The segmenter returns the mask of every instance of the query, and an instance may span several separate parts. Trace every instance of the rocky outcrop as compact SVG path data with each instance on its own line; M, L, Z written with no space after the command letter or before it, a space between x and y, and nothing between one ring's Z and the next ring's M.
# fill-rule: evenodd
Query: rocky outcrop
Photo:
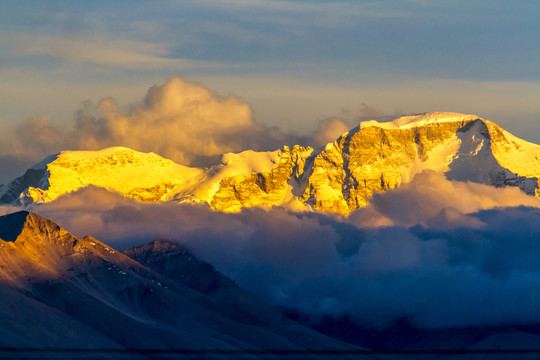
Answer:
M305 175L306 188L301 198L317 210L344 213L366 205L373 193L385 191L410 181L417 174L427 169L445 173L447 177L454 180L479 182L499 187L508 186L516 186L531 195L537 194L540 163L538 159L526 168L525 176L521 175L524 170L519 158L525 153L532 155L540 153L540 147L515 138L496 125L483 119L467 117L453 121L436 121L396 128L389 128L376 124L364 127L360 126L343 135L316 155ZM503 156L512 157L511 150L517 150L521 154L514 154L516 161L500 161Z
M218 185L218 189L215 193L210 203L213 208L222 211L238 211L245 207L261 206L268 205L281 205L293 198L292 188L299 182L299 178L303 172L306 160L312 152L313 148L306 148L295 146L291 150L287 146L281 151L274 167L268 171L264 172L257 172L244 176L227 177L221 180Z

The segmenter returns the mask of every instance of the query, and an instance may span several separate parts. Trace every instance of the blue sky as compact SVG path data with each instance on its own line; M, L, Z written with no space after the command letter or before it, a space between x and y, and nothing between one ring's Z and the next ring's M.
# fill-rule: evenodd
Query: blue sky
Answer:
M540 4L536 1L326 1L189 0L152 2L142 1L2 1L0 19L0 124L15 124L30 117L46 115L55 123L71 125L73 114L84 100L95 101L112 95L123 107L140 101L150 86L164 83L170 76L180 76L204 85L220 94L234 93L252 106L256 121L266 125L276 125L287 131L309 134L323 118L338 116L353 125L363 116L419 113L427 111L451 111L473 113L496 122L520 137L540 144Z

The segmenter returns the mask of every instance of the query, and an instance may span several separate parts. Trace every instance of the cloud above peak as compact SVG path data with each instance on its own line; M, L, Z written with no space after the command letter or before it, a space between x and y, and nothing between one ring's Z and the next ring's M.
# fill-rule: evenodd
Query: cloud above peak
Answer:
M243 150L242 144L227 141L226 136L237 133L262 132L263 128L254 123L249 105L233 95L222 97L212 92L204 86L186 81L178 76L168 80L164 85L151 87L140 104L135 105L127 111L120 110L112 98L103 99L96 105L88 103L76 113L75 132L79 149L97 149L110 146L124 146L139 150L155 152L183 164L192 164L197 158L217 156L225 152L235 152Z
M314 143L319 146L323 146L337 139L341 135L346 132L350 130L351 126L343 120L337 117L328 118L320 121L318 123L317 129L313 135Z
M202 85L188 81L180 77L172 77L163 84L150 87L142 100L133 104L126 109L121 108L113 97L104 98L95 103L86 100L75 113L73 127L61 127L54 124L48 117L40 116L29 119L16 128L10 142L17 155L23 154L40 158L62 150L95 150L113 146L125 146L139 151L156 153L184 165L204 166L215 161L222 153L243 151L249 149L258 151L275 150L287 145L310 143L310 138L285 133L274 127L267 127L255 122L251 108L246 102L234 95L221 96Z

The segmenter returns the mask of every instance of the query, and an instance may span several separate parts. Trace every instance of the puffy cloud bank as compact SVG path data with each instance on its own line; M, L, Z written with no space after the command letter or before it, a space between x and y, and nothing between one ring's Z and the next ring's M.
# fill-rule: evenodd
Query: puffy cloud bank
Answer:
M125 199L97 188L88 188L37 208L38 212L56 221L79 236L89 234L118 248L123 248L161 237L180 242L245 288L271 304L294 308L315 316L326 314L338 316L348 314L358 323L367 326L383 327L405 317L420 327L431 328L540 322L540 201L525 195L514 189L497 189L484 185L448 181L442 175L427 173L419 176L410 185L375 196L371 205L358 211L345 220L315 213L293 214L281 208L263 209L248 209L234 215L211 211L208 207L183 204L144 204Z
M496 207L513 207L522 205L535 207L539 207L539 200L522 192L517 187L496 188L482 184L470 182L449 181L443 174L428 170L423 172L415 177L412 182L403 185L389 192L374 194L368 206L357 210L350 215L351 221L360 227L369 227L385 225L411 226L420 223L438 227L474 226L479 224L477 219L466 214Z
M61 150L70 149L94 150L112 146L124 146L147 152L152 151L182 164L191 165L205 164L222 154L228 152L239 152L247 149L260 150L275 150L286 144L297 142L306 142L302 138L282 133L279 129L266 127L255 122L250 105L233 95L221 96L211 91L202 85L187 81L179 77L173 77L163 85L150 87L143 99L126 110L121 110L113 98L102 98L97 104L87 101L76 111L73 126L61 127L52 123L47 117L41 116L30 119L22 124L15 130L12 147L17 154L31 154L41 158Z

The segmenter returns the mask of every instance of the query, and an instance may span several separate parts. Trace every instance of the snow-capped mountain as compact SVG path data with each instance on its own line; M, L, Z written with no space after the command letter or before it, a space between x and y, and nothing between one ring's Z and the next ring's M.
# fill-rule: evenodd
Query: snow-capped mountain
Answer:
M411 181L413 177L426 169L444 173L449 179L483 183L499 187L516 186L528 194L539 196L540 160L540 146L517 138L494 123L476 116L453 113L427 113L419 115L403 117L387 123L372 121L362 123L323 148L318 150L296 146L271 152L246 151L238 154L223 154L221 164L208 168L192 168L180 165L152 153L143 153L125 148L117 147L96 151L65 151L50 157L28 170L25 174L0 188L0 201L5 204L28 205L53 201L59 197L89 185L98 186L141 201L167 201L207 203L215 209L229 212L238 211L244 207L282 205L293 209L335 212L346 214L359 207L365 206L374 192L381 192Z
M188 189L195 181L201 177L202 170L195 168L186 167L152 153L143 153L120 147L113 147L98 151L65 151L48 157L28 170L23 176L16 179L0 190L0 198L2 202L10 202L19 200L40 203L53 201L60 196L77 190L88 185L93 185L105 188L112 191L121 193L128 197L144 201L153 201L168 200L167 194L175 193L175 189Z
M15 349L21 348L102 349L113 350L176 349L192 350L204 358L206 350L273 350L298 351L324 349L352 349L347 346L317 333L292 321L239 288L209 265L201 262L177 245L161 241L125 252L135 258L146 261L150 268L90 237L79 239L51 221L33 213L21 211L0 218L0 347ZM175 271L170 270L174 263L178 266ZM202 281L192 281L194 276Z
M387 190L411 181L415 175L428 170L444 173L449 179L482 183L499 187L506 186L517 186L528 194L538 196L538 179L540 175L540 146L517 138L490 121L475 116L452 113L429 113L401 118L389 123L365 122L340 137L315 156L305 172L306 189L302 194L304 201L319 210L336 211L344 213L367 204L372 193Z

